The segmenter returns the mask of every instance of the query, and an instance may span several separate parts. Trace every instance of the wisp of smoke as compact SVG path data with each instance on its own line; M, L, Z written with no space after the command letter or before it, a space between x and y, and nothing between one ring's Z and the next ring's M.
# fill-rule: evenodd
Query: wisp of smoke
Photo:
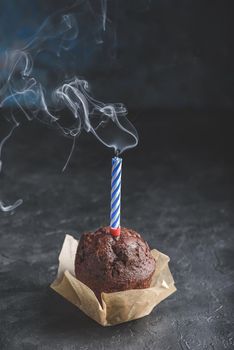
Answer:
M136 130L127 118L127 109L122 103L104 103L95 99L92 95L87 81L60 69L59 75L60 79L52 88L48 79L42 82L37 72L36 59L44 52L49 52L59 60L63 53L73 48L77 40L79 31L76 15L73 8L71 13L64 13L60 11L49 17L40 27L36 33L22 48L6 51L0 58L1 73L0 78L0 109L6 120L12 124L11 132L0 142L0 172L2 167L1 156L3 146L15 130L20 125L17 119L17 111L22 111L28 120L36 119L59 131L64 135L73 139L72 149L64 168L66 168L78 136L83 132L91 133L106 146L112 148L120 153L137 145L138 139ZM107 19L106 0L101 0L102 15L100 15L102 30L106 31ZM7 206L0 200L0 210L5 211L11 211L22 203L21 199L12 204ZM72 116L71 126L64 126L63 120L67 110ZM9 105L14 112L7 113Z

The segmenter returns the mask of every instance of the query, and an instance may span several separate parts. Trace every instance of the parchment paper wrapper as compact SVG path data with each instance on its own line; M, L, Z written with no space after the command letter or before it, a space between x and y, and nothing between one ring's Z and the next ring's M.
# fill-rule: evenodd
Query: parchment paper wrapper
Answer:
M150 288L130 290L118 292L101 294L102 302L102 306L90 288L75 278L74 264L77 247L79 242L69 235L66 235L59 257L59 265L57 279L51 284L51 288L61 295L76 306L92 319L104 326L108 326L117 324L140 318L149 314L156 305L176 291L173 278L168 266L169 257L160 252L155 249L151 250L156 262L156 269L152 279Z

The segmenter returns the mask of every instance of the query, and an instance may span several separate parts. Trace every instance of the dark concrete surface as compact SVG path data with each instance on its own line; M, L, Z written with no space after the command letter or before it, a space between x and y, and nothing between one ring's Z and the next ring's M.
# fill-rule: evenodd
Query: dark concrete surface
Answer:
M49 289L49 284L55 279L58 262L58 256L65 234L70 233L78 238L82 232L108 223L109 209L110 169L112 153L90 137L82 138L78 144L67 171L61 173L71 142L33 122L18 129L3 150L3 170L1 176L0 199L12 201L22 197L24 202L13 215L0 214L0 350L41 349L45 350L70 349L90 350L112 349L205 350L234 349L233 314L233 281L234 260L233 256L234 196L233 123L231 117L221 113L216 115L173 115L160 115L155 112L154 121L138 113L136 123L140 136L140 146L123 155L122 224L141 232L150 245L171 256L170 265L178 291L162 303L147 317L114 327L103 328L87 317L72 305Z

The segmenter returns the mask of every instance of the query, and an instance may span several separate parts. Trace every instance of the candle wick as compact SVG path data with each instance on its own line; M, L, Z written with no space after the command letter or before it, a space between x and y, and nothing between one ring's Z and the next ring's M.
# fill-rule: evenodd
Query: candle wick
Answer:
M115 151L115 156L118 157L120 153L120 152L117 148Z

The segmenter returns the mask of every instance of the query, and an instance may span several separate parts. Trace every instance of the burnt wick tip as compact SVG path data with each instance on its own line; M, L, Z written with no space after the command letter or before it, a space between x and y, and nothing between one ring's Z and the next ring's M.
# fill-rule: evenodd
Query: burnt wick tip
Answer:
M117 158L120 154L120 151L121 150L117 149L115 151L115 155Z

